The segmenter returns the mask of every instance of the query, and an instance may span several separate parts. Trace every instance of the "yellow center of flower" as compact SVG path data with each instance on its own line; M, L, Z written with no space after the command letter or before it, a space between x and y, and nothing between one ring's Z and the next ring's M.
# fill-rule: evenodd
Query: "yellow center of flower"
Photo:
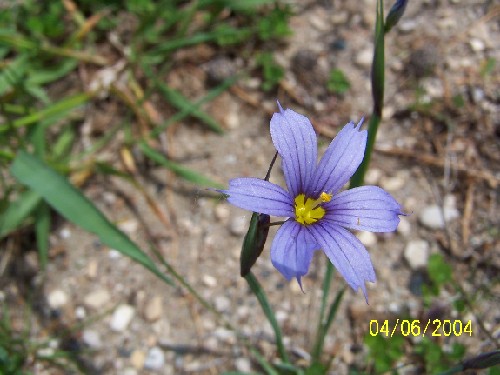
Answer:
M295 215L296 221L303 225L307 225L315 223L318 220L324 217L325 211L321 204L330 201L333 196L323 191L318 199L306 198L304 194L299 194L295 199Z

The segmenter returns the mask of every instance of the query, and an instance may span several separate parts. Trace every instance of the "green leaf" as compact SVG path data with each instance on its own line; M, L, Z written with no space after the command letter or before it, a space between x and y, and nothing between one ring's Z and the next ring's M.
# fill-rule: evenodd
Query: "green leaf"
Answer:
M114 225L78 190L63 177L36 157L24 151L20 151L11 167L11 173L18 181L26 185L46 200L49 205L69 221L98 236L102 243L118 251L139 263L152 272L166 283L173 285L172 281L158 269L152 259Z
M0 238L1 238L18 228L35 209L41 200L40 196L33 191L29 190L24 192L13 202L9 203L5 211L0 216Z
M38 252L39 262L42 270L44 270L48 261L49 243L50 226L51 222L50 213L50 207L44 202L37 207L35 215L35 225L36 239Z
M329 79L327 83L327 89L332 92L336 94L343 94L350 89L350 83L342 70L338 69L333 69L330 74Z
M207 125L210 129L219 134L223 134L223 129L215 119L202 110L196 105L192 103L189 99L185 97L179 92L169 87L163 83L158 83L158 87L160 91L168 102L172 105L179 110L185 110L189 112L189 115L200 120L203 124Z
M17 128L33 124L39 121L45 121L53 119L55 117L59 118L64 115L67 115L71 111L87 102L91 97L91 95L87 93L81 93L76 95L59 101L31 114L18 119L13 122L14 127ZM8 130L11 127L8 125L0 125L0 133Z
M452 268L450 264L445 263L443 256L439 253L435 253L429 257L428 268L428 272L430 279L436 284L437 288L446 283L451 282L453 278L452 273Z
M214 187L222 189L224 188L224 186L199 173L181 165L170 160L160 153L149 146L146 142L142 141L139 145L145 156L146 156L153 160L159 164L171 170L177 175L182 178L197 185Z
M265 315L272 327L275 335L277 349L279 354L281 358L285 363L289 363L290 361L286 352L284 344L281 330L278 324L274 313L271 306L268 301L264 291L256 278L252 272L249 272L245 277L245 279L249 285L252 291L257 298L260 304Z

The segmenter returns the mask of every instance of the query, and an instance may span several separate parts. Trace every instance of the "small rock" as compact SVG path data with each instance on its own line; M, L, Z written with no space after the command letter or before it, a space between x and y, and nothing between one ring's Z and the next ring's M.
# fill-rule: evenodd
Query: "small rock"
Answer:
M137 232L138 226L138 222L137 220L132 218L128 218L123 221L119 222L118 227L119 229L128 234L133 234Z
M100 349L102 346L102 342L100 336L98 332L93 330L84 330L82 336L83 343L92 349Z
M411 225L409 220L405 217L400 217L400 221L398 225L397 231L403 235L404 237L408 237L410 235L411 231Z
M359 52L358 52L355 58L355 63L361 67L364 68L371 66L373 58L373 51L370 47Z
M251 371L251 363L249 359L247 358L237 358L235 363L237 371L239 372L246 373L250 373Z
M361 232L356 235L363 245L368 246L372 246L376 244L377 243L377 239L376 235L372 232L364 231Z
M230 233L236 236L240 236L246 233L246 232L248 228L247 218L244 216L238 216L234 217L229 226Z
M133 367L138 370L141 370L144 366L146 358L146 356L144 352L140 350L135 350L131 353L130 358L130 362Z
M51 292L50 293L48 297L48 303L51 308L55 310L66 304L68 300L68 298L65 292L61 290L55 290Z
M228 206L224 204L218 204L215 208L215 214L216 218L220 221L226 220L230 215L230 210Z
M407 262L412 270L420 269L426 267L428 262L430 251L429 245L426 241L418 239L410 241L406 246L404 250L404 257Z
M157 371L162 369L164 365L165 361L165 359L164 352L158 347L154 347L149 350L146 358L144 362L144 368L153 371Z
M425 207L420 213L418 218L420 223L425 226L431 229L442 229L445 227L445 223L457 218L460 216L458 211L456 207L456 200L454 196L449 195L444 198L444 205L442 209L437 205L430 205Z
M471 49L475 52L481 52L485 50L485 43L481 40L477 38L471 38L469 42Z
M144 318L149 322L154 322L156 321L162 316L163 312L163 302L161 297L160 296L156 296L152 298L146 303L144 310Z
M412 31L415 30L418 24L416 20L412 19L407 19L405 20L401 20L398 25L398 29L403 33L407 33Z
M110 294L107 290L103 289L99 289L97 290L87 294L84 298L83 302L86 308L98 309L106 305L110 300Z
M97 277L98 267L98 261L95 259L93 259L89 261L87 268L87 276L91 279L93 279Z
M224 296L217 296L215 300L215 306L216 310L220 312L224 312L229 311L230 307L231 307L231 303L230 299Z
M236 342L236 336L235 332L224 328L217 328L214 332L214 336L218 338L221 341L228 344L235 344Z
M215 277L208 275L204 275L202 281L203 279L203 282L206 286L213 287L217 286L217 280Z
M78 306L75 310L75 315L77 319L81 320L85 319L86 315L85 308L82 306Z
M113 315L110 323L110 327L112 331L118 332L122 332L127 328L131 321L135 313L135 311L133 307L127 304L120 304L116 309Z

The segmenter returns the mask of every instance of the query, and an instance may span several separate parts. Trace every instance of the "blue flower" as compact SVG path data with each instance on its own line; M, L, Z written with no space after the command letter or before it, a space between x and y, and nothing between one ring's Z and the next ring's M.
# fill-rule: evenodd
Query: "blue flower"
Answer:
M360 129L362 121L356 125L352 122L345 125L328 147L321 160L317 163L317 136L308 118L289 109L283 110L278 102L279 112L273 115L270 126L272 140L281 158L288 191L277 185L259 178L236 178L229 181L229 189L220 191L228 196L228 202L241 208L264 214L288 218L278 230L271 247L271 259L274 266L288 280L295 277L301 286L301 279L308 271L314 252L321 249L354 290L361 288L367 299L365 281L376 282L376 277L369 254L360 241L345 228L376 232L388 232L396 230L402 210L400 206L390 194L377 186L364 186L338 193L348 181L363 160L368 131Z

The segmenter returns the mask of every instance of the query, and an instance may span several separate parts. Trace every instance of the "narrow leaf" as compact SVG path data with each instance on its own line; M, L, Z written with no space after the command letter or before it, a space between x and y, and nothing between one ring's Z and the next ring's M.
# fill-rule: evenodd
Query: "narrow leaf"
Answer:
M13 231L16 230L35 209L41 200L40 196L33 191L29 190L24 192L14 201L9 204L4 212L0 216L0 238L1 238Z
M214 187L222 189L224 186L197 172L172 161L168 159L162 154L152 148L145 142L141 142L139 145L141 149L144 153L144 155L148 157L159 164L171 170L177 175L182 178L197 185L204 186Z
M266 317L274 330L277 348L280 357L285 363L289 363L290 361L286 352L284 344L281 330L278 324L274 313L271 306L268 301L264 291L256 278L252 272L249 272L245 277L245 279L248 283L252 291L257 298L261 306Z
M86 230L97 235L102 243L118 251L139 263L167 283L173 285L172 281L158 269L152 259L104 216L82 193L69 183L66 179L33 155L21 150L11 166L11 173L17 180L29 187L45 199L50 206L68 220Z

